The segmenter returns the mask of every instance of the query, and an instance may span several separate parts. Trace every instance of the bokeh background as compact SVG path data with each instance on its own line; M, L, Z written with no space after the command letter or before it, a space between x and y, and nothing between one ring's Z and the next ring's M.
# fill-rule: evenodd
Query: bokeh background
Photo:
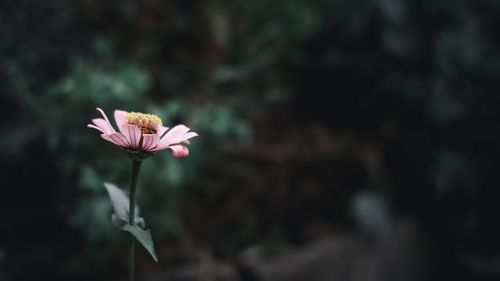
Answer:
M500 2L487 0L249 0L195 0L45 1L0 1L0 280L127 280L127 235L110 226L111 207L102 183L106 180L127 188L130 178L130 162L123 151L100 139L97 132L85 127L100 106L108 113L118 109L157 113L168 127L183 122L201 135L190 144L191 156L176 160L167 151L145 161L139 180L139 204L155 241L160 261L155 264L142 248L137 249L137 280L149 281L198 280L248 281L329 280L379 281L406 280L500 280L500 194L499 190L500 118Z

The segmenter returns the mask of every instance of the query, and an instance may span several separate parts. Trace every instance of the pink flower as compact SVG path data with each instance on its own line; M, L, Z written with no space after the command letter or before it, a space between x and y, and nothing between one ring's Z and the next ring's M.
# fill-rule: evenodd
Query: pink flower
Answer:
M160 118L155 115L132 112L128 112L120 110L115 110L114 114L115 122L120 131L116 131L111 124L108 118L102 109L96 108L102 114L103 118L92 119L92 123L87 125L87 127L99 130L102 138L114 144L131 151L145 152L151 154L164 149L171 149L174 157L183 157L188 155L189 151L187 147L190 139L199 135L194 132L190 132L189 128L183 125L178 125L169 130L169 128L163 126Z

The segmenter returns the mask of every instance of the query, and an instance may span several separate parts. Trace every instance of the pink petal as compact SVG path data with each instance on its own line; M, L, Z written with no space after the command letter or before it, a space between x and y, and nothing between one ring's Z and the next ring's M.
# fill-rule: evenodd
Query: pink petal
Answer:
M107 131L112 132L116 132L109 121L108 117L106 115L102 109L100 108L96 108L102 115L106 123Z
M127 112L125 111L119 110L115 110L114 113L115 122L116 122L118 128L121 129L124 124L127 123Z
M188 140L194 137L197 137L198 135L198 134L194 132L190 132L182 136L182 140L179 142L185 142L183 143L189 144L190 142Z
M162 137L165 132L170 128L166 127L165 127L161 125L159 125L159 129L157 134L161 137L160 138Z
M101 128L92 124L88 124L87 127L96 129L100 131L100 132L104 134L108 132L105 131Z
M189 133L179 137L177 137L168 141L164 141L162 144L162 140L164 139L160 140L160 141L154 150L161 150L169 148L174 145L177 145L181 143L189 144L190 143L188 140L188 139L199 135L193 132L191 132Z
M112 128L110 131L110 128L108 124L104 119L100 118L94 118L96 119L92 119L92 121L93 123L107 134L113 133L115 132Z
M124 124L121 128L121 131L123 135L124 135L128 142L128 147L133 148L138 148L141 138L141 131L138 126L128 124Z
M145 134L141 135L143 136L141 147L142 150L147 151L153 151L153 147L154 149L158 143L160 139L160 136L156 134Z
M187 139L192 137L195 135L189 136L191 137L185 138L184 136L190 129L187 127L183 125L178 125L168 131L167 132L161 139L159 145L160 146L169 146L169 145L178 143L182 142Z
M184 157L185 157L189 155L189 151L187 147L182 145L174 145L169 147L172 149L172 155L177 158Z
M183 125L177 125L169 130L163 137L162 140L165 139L169 139L182 134L187 133L190 129L187 127Z
M122 147L128 147L128 143L126 137L120 133L116 132L115 133L109 134L102 134L101 137L106 140L115 144Z

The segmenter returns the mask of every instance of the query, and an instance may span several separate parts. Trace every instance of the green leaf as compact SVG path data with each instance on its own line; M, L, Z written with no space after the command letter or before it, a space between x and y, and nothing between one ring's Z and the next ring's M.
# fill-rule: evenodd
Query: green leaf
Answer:
M127 194L121 189L115 185L111 183L104 183L106 189L109 195L111 203L113 208L112 221L115 225L121 228L128 223L129 217L129 199ZM139 216L140 210L138 205L136 203L135 214L135 223L141 227L145 227L145 223L143 218Z
M139 227L140 226L135 225L133 226L129 224L127 224L121 229L128 232L132 234L142 245L150 254L155 261L158 262L158 259L156 255L152 238L150 232L150 230L144 230Z
M131 225L128 220L129 212L129 198L123 190L111 183L104 183L106 189L109 195L113 210L112 220L115 225L121 228L121 229L130 233L137 239L150 254L157 263L158 259L155 252L153 241L149 230L144 230L145 222L143 218L139 216L139 208L136 204L135 221L135 225Z

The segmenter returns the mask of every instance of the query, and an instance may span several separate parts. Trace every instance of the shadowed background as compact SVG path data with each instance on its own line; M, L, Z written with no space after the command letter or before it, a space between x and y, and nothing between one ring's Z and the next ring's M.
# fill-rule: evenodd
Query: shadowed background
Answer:
M483 0L288 0L262 1L224 0L188 1L132 0L110 1L36 1L0 1L0 172L1 177L0 242L0 280L125 280L127 276L127 235L111 227L111 207L102 182L113 182L126 189L130 180L130 163L124 152L99 138L98 132L85 127L97 115L96 106L110 113L115 109L159 114L166 126L183 123L201 135L190 144L190 157L177 159L164 151L145 161L139 179L139 205L153 236L160 261L156 264L140 246L137 251L137 280L226 280L230 281L347 280L361 281L426 280L500 280L499 176L500 66L500 2Z

